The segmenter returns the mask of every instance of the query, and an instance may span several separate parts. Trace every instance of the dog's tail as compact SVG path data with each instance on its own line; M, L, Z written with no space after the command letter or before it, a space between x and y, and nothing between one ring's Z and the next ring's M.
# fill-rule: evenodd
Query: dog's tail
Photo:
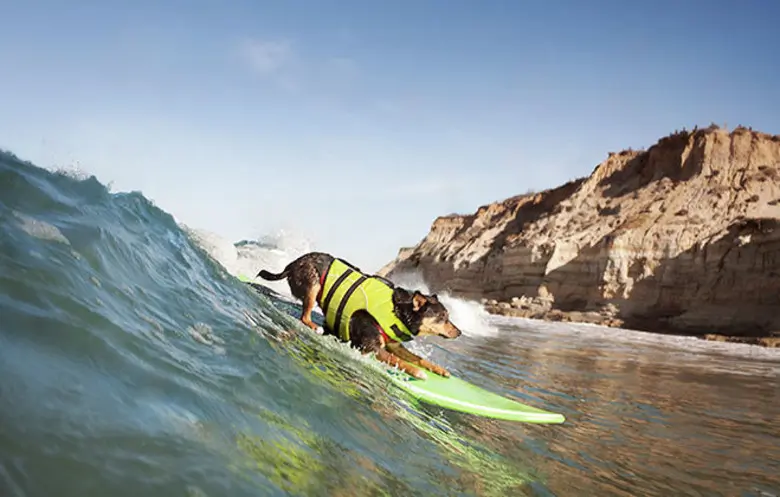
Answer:
M285 268L282 272L277 274L273 273L266 270L261 270L257 275L257 277L260 277L266 280L273 281L280 280L288 277L289 273L289 269Z

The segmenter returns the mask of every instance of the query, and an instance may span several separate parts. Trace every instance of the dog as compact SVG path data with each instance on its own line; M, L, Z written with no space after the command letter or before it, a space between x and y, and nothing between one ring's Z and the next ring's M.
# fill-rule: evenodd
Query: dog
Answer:
M323 334L336 336L364 354L373 353L378 360L395 367L418 379L427 379L424 369L444 377L451 376L447 370L420 357L405 348L401 342L424 336L437 336L453 340L461 335L461 330L450 321L448 311L435 294L428 295L398 287L388 280L377 275L367 275L345 260L320 252L309 252L290 262L278 275L262 269L257 276L269 281L281 280L286 278L293 296L302 302L301 323L316 331L318 327L311 319L311 313L317 303L324 315Z

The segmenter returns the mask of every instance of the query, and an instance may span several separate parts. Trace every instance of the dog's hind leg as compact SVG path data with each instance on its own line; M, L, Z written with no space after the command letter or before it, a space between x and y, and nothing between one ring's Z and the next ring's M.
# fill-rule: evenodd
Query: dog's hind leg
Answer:
M306 292L303 299L303 303L302 312L300 320L307 326L316 331L319 326L311 320L311 313L313 310L316 303L316 298L318 294L320 287L319 283L311 286Z
M398 368L410 375L418 379L427 379L427 375L423 370L403 361L397 356L382 347L376 351L376 358L382 362Z

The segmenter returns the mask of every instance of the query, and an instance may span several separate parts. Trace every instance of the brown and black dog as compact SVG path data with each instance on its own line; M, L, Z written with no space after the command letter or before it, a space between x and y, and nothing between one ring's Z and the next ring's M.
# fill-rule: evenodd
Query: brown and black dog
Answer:
M425 379L426 375L421 368L446 377L450 375L445 369L416 355L404 347L401 342L389 340L377 322L368 312L358 311L353 314L349 323L350 331L350 345L364 353L374 353L379 360L393 366L398 367L416 378ZM417 291L412 292L396 286L388 280L375 275L392 288L392 311L399 320L404 323L413 336L438 336L450 339L457 338L462 332L450 321L448 311L439 301L436 295L425 295ZM288 264L280 274L274 274L262 269L257 275L267 280L280 280L286 277L292 294L303 303L300 321L315 331L318 327L311 319L311 313L315 305L327 272L335 258L329 254L318 252L312 252L301 256ZM338 330L331 330L323 326L324 334L338 335ZM349 266L359 272L357 268Z

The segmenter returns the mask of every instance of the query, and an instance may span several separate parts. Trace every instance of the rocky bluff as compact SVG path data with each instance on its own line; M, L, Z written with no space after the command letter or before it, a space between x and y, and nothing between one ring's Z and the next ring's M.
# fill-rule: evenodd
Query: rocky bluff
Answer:
M428 235L415 247L401 249L397 258L379 272L387 276L418 270L433 291L448 291L463 298L482 299L489 311L508 315L590 322L650 331L691 334L710 338L776 345L780 340L780 307L780 138L740 127L731 132L715 127L679 132L661 139L647 150L612 153L589 176L543 192L518 196L480 207L474 214L444 216L435 220Z

